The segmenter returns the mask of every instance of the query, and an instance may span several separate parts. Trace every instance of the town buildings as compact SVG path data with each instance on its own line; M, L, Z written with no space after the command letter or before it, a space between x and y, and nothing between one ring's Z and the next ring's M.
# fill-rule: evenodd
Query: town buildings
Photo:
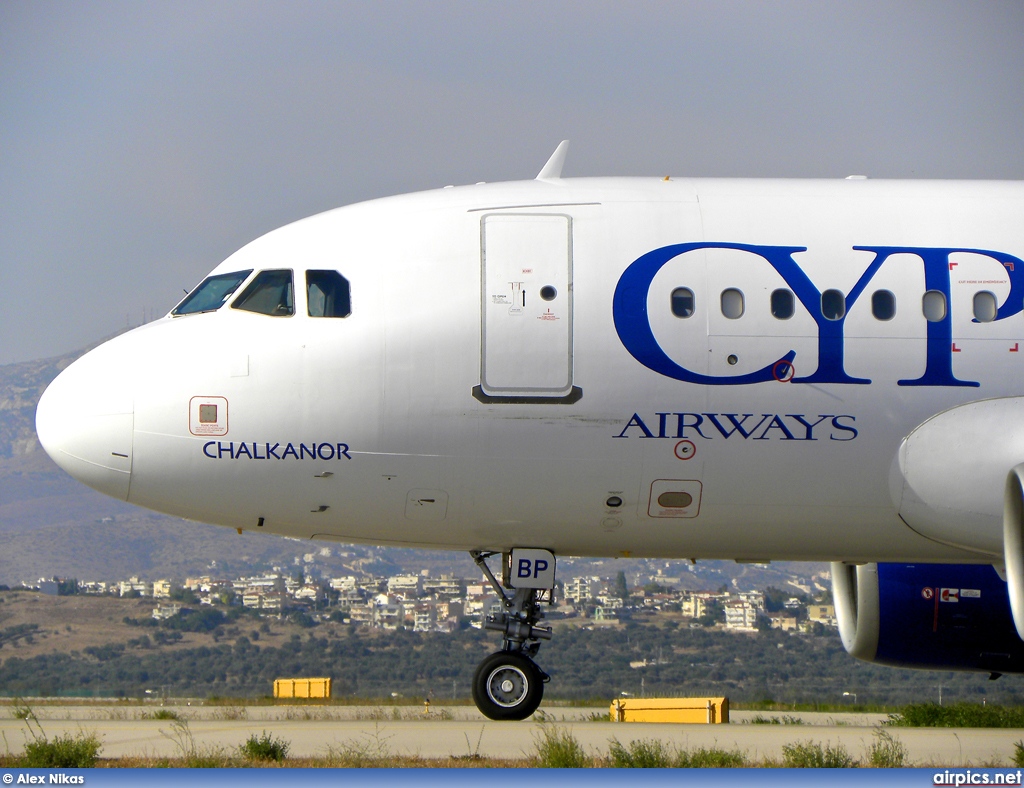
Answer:
M486 615L501 611L500 602L486 579L462 579L450 574L431 576L427 572L377 576L359 572L316 580L303 569L317 556L309 553L290 572L278 566L267 572L230 579L207 575L189 577L179 584L165 577L150 582L135 576L115 582L78 582L79 593L150 597L158 602L152 617L164 620L201 605L241 605L261 616L283 617L301 613L314 622L326 620L385 630L407 629L419 632L451 632L464 627L482 627ZM647 585L624 588L620 578L583 575L568 578L556 592L553 604L544 607L548 621L566 620L591 621L601 626L645 616L660 614L692 622L689 626L710 626L740 633L753 633L769 627L791 632L803 627L836 627L835 609L830 603L809 599L806 595L786 597L774 592L772 598L779 609L767 610L765 592L742 592L677 590L664 584L678 578L650 577ZM53 594L67 583L56 578L37 588Z

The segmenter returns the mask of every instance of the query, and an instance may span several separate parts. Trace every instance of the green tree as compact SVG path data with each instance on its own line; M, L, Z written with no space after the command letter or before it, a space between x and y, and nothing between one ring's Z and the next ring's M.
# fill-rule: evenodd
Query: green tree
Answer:
M170 593L170 599L187 604L198 604L199 600L193 591L187 588L182 587L173 589Z
M629 598L629 591L624 571L619 571L616 576L615 583L615 588L614 588L616 595L625 600Z
M707 602L704 615L695 620L705 627L710 627L720 622L724 623L725 619L725 611L723 605L717 600L712 599Z
M78 580L74 578L60 579L56 577L52 579L57 583L57 596L64 596L77 595L79 592Z
M769 585L764 591L765 599L765 608L767 612L778 612L783 609L786 601L790 595L783 590Z

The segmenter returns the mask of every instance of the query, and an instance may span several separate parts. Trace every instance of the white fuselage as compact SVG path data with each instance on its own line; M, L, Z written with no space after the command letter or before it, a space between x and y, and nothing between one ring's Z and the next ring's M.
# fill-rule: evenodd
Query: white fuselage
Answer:
M537 181L453 188L352 205L281 228L239 250L212 273L289 269L294 272L294 316L276 316L232 309L166 317L105 343L64 371L39 403L38 430L45 448L67 471L99 489L145 507L195 520L304 538L469 550L535 546L560 554L797 560L999 562L1002 554L1002 489L1008 470L1024 460L1017 424L1005 424L976 447L950 440L948 456L933 457L941 496L947 472L974 500L961 511L915 485L898 456L906 436L931 417L967 403L1024 394L1024 315L1013 260L1024 256L1024 184L994 182L780 181L611 178ZM351 315L341 319L307 315L306 270L337 270L351 283ZM978 292L991 293L1001 311L995 320L974 320ZM883 320L872 312L875 291L892 293L896 314ZM794 292L792 318L772 316L773 292ZM926 290L942 294L946 312L925 314ZM686 316L673 313L673 292L692 293ZM831 311L828 290L839 290L842 315Z

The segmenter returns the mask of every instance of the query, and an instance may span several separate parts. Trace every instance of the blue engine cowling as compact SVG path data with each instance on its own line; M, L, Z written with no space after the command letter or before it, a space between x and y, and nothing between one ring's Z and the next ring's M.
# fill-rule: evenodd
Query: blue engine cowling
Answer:
M977 671L995 674L1024 672L1024 642L1018 637L1010 607L1007 585L991 565L869 564L854 566L835 562L832 567L834 601L843 645L849 654L866 661L907 668Z

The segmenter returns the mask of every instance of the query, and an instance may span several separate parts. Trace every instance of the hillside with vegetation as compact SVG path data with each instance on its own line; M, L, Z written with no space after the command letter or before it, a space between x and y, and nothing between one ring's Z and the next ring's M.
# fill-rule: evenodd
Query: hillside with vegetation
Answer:
M158 622L146 617L153 603L138 599L71 598L10 591L0 593L0 696L149 697L153 696L257 698L270 695L275 677L331 676L335 698L420 698L468 700L474 667L499 644L491 633L467 627L448 634L374 630L328 620L316 625L310 618L269 620L239 606L226 610L207 609L193 619ZM859 704L893 705L939 699L1011 704L1024 702L1020 684L1009 676L995 683L978 674L899 670L863 663L847 656L833 631L736 633L692 627L677 616L665 614L601 626L585 621L555 623L555 638L541 649L538 662L552 676L546 698L608 701L625 693L633 696L726 695L735 702L842 703L855 696ZM75 617L67 622L70 603L77 605Z

